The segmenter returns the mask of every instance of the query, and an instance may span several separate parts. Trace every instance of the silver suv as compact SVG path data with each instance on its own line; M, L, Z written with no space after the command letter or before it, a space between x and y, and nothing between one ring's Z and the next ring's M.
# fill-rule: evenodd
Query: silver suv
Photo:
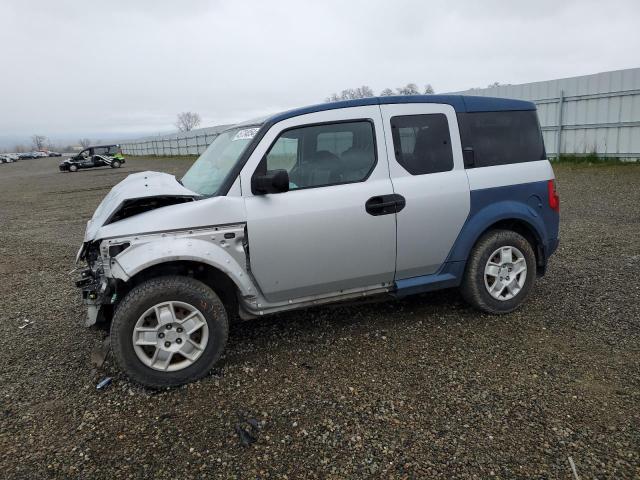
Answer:
M149 172L132 174L112 189L90 219L77 259L88 262L78 283L88 310L88 324L111 322L112 349L118 362L132 379L151 388L178 385L205 376L224 352L230 318L249 319L281 311L377 295L400 296L458 286L467 302L480 310L498 314L515 310L531 291L537 275L542 275L558 241L559 205L551 166L547 158L534 104L528 102L493 98L431 95L410 97L385 97L323 104L282 113L270 118L238 125L220 134L180 180L168 174Z

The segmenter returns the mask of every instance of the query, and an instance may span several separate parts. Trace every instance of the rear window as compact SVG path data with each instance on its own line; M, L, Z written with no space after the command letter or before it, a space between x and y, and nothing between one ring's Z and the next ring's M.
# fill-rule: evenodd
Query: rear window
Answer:
M462 144L463 148L473 147L476 167L483 167L541 160L547 158L536 111L504 111L497 112L459 113L458 118Z
M94 154L97 155L114 155L118 152L118 148L120 148L116 145L112 145L114 146L106 146L94 147Z

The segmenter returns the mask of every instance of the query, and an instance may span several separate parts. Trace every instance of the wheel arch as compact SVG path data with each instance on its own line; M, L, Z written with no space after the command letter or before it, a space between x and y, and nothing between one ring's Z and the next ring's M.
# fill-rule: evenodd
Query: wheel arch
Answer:
M539 273L544 273L546 258L544 254L544 238L546 238L546 229L541 217L533 212L529 206L520 202L513 201L497 202L470 215L462 229L455 243L449 256L449 261L467 261L471 250L484 235L491 230L504 229L515 231L525 237L532 247L536 256L537 269Z
M170 276L174 275L190 277L200 281L211 288L220 298L230 316L234 315L238 310L238 295L240 288L225 272L209 264L193 260L172 260L164 262L156 263L137 272L126 281L119 280L117 288L120 299L136 286L147 280L163 276Z
M504 219L496 222L485 229L476 240L476 242L489 231L500 229L511 230L523 236L533 248L536 258L537 269L539 269L544 266L544 254L542 250L543 244L539 234L533 225L525 220L514 218Z

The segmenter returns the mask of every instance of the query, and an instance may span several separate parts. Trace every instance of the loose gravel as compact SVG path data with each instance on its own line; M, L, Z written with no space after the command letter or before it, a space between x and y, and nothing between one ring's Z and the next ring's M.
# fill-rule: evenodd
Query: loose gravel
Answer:
M74 285L73 258L81 242L85 223L108 189L131 172L152 169L178 174L186 171L189 161L166 159L132 159L122 168L58 173L56 159L40 159L0 165L0 476L4 478L488 478L573 478L569 456L580 478L640 478L640 168L633 166L556 166L562 205L561 245L545 275L521 310L503 317L480 314L464 305L455 289L396 301L293 312L231 326L227 354L208 378L182 388L155 393L137 386L119 372L110 356L99 369L91 364L91 351L103 344L104 331L82 327L85 313ZM104 390L96 390L96 384L106 376L114 379Z

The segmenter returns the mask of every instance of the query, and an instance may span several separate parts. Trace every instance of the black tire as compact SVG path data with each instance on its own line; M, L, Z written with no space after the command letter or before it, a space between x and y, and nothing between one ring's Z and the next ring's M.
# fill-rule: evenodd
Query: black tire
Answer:
M68 170L71 172L76 172L78 169L77 165L71 164L73 165L70 165Z
M205 284L190 277L176 276L165 276L148 280L133 288L118 305L113 319L110 332L112 349L118 364L132 380L145 386L153 388L173 387L194 381L207 375L223 353L228 338L228 319L224 306L215 292ZM206 320L209 332L209 339L202 354L188 367L175 371L161 371L150 368L139 359L135 352L132 338L135 325L144 312L155 305L170 300L184 302L196 307Z
M111 167L114 168L120 168L121 164L118 160L114 160L113 162L112 160Z
M491 230L481 237L473 248L469 256L460 290L465 301L478 310L493 314L504 314L514 311L522 304L534 286L536 275L536 257L532 246L526 238L516 232L509 230ZM515 247L523 254L527 269L525 282L521 289L513 298L502 300L494 298L489 292L485 284L485 267L492 253L501 247L508 246Z

